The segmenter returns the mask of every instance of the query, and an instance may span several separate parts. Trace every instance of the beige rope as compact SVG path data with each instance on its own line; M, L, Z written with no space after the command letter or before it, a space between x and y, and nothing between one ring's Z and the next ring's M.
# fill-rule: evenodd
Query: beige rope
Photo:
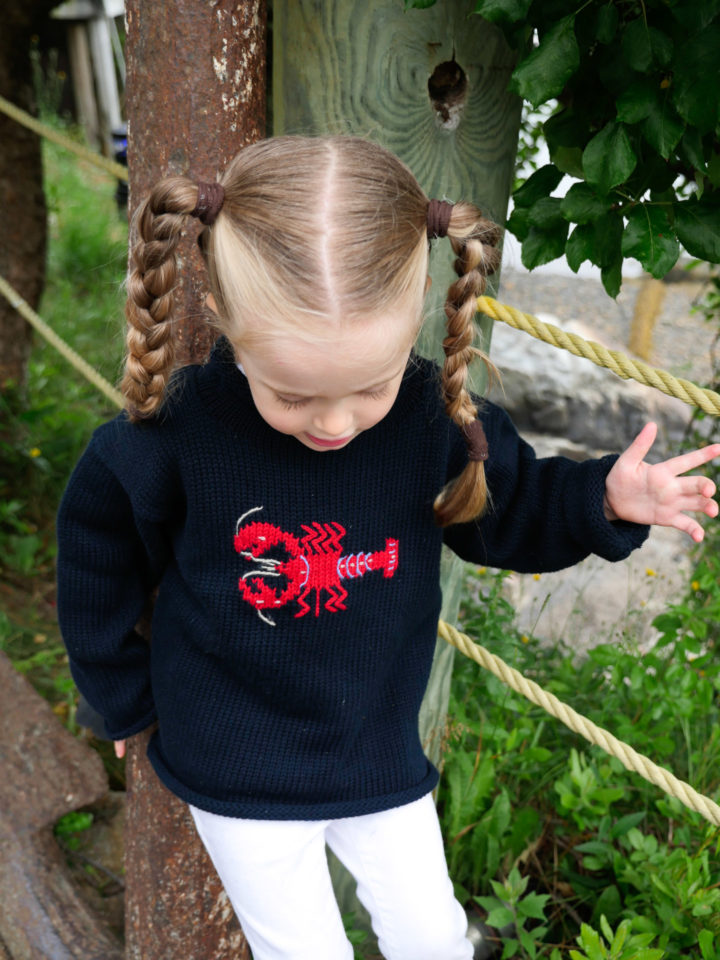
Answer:
M624 379L632 379L655 388L668 395L676 397L713 415L720 415L720 394L708 389L702 388L689 381L675 377L665 371L653 367L639 360L634 360L619 352L609 350L597 343L585 340L576 334L568 333L551 324L544 323L534 316L500 303L492 298L483 296L477 300L478 310L494 319L506 323L554 346L591 360L599 366L606 367Z
M124 406L122 395L97 371L63 340L29 305L1 275L0 277L0 292L19 313L69 362L114 404L120 408Z
M641 754L580 714L481 646L444 621L439 621L438 634L449 643L488 670L504 683L558 719L571 729L619 760L629 770L635 772L667 793L681 801L685 806L699 813L715 826L720 826L720 806Z
M104 170L118 179L128 181L128 171L126 167L101 155L48 126L4 98L0 95L0 111L27 128L77 155L88 162Z

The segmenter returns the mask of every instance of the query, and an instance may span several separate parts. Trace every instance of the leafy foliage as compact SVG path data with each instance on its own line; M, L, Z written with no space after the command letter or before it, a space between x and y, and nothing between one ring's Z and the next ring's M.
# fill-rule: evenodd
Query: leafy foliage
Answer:
M536 108L554 106L543 127L551 162L536 172L513 195L515 210L507 226L522 242L522 261L529 269L564 255L575 272L586 259L599 267L606 290L615 297L620 289L623 259L634 256L653 277L663 277L678 259L681 244L693 258L720 263L720 0L589 0L583 3L551 0L476 0L473 11L502 29L509 44L519 52L510 87ZM549 204L563 174L577 179L573 200Z
M568 953L577 960L702 957L720 933L720 866L718 831L596 748L591 748L559 723L468 660L456 662L450 705L451 733L438 800L451 873L462 901L482 907L488 924L514 926L504 941L503 956L560 959L575 941L581 949ZM720 560L715 549L699 560L687 600L669 608L654 622L660 638L653 649L642 653L629 640L595 647L581 660L562 646L550 647L518 632L513 625L514 612L501 595L504 574L481 571L470 581L463 613L464 629L513 666L593 720L712 797L720 787L720 669L714 651L720 639Z

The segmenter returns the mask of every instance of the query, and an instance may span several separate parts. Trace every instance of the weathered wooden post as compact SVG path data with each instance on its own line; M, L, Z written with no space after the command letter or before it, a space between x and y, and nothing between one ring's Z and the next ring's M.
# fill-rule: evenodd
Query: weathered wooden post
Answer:
M404 11L401 0L274 0L273 103L274 133L350 133L374 138L398 154L412 169L429 195L441 199L471 199L500 224L505 218L518 136L521 100L506 90L515 59L499 31L473 14L467 0L444 0L429 9ZM421 717L421 732L430 756L437 762L441 754L452 666L452 648L443 642L439 645ZM453 276L449 244L442 244L431 265L432 289L420 350L440 359L444 317L441 301ZM443 560L443 618L455 620L462 586L461 566L449 553ZM349 903L347 877L338 881L342 902ZM490 326L483 324L484 340L489 344Z
M161 174L174 173L209 179L243 146L264 136L266 62L266 16L263 0L214 0L210 3L179 0L169 5L149 0L128 0L126 11L127 35L127 107L129 134L130 213ZM161 785L144 756L148 736L144 734L130 742L128 764L128 805L126 835L126 960L248 960L249 951L229 903L192 826L186 807ZM202 320L205 291L196 245L188 240L175 301L181 360L202 359L210 346L211 334Z

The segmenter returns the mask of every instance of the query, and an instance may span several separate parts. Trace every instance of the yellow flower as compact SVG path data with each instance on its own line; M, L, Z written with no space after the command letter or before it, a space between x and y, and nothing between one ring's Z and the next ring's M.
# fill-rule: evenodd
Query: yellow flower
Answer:
M532 575L534 580L537 581L539 581L541 577L542 576L538 573L536 573Z
M645 572L648 577L652 577L656 576L656 572L654 569L647 567L649 568L646 568Z
M521 642L525 644L529 643L529 638L528 636L523 634L521 637Z
M477 574L481 576L485 575L488 569L484 566L477 568Z
M29 453L30 457L35 458L39 457L41 454L41 452L40 448L34 447L29 451Z
M699 581L695 580L693 580L691 584L691 587L693 591L697 591L700 589L700 585Z

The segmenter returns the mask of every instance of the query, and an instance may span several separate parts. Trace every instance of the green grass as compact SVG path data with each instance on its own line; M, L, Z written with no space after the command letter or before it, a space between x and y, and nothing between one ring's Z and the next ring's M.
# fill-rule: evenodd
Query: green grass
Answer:
M0 558L1 569L26 576L38 572L45 574L54 551L52 523L59 499L71 470L94 428L117 411L109 401L36 333L29 365L26 390L14 393L7 390L0 399L0 415L8 427L0 439ZM117 381L122 362L124 317L122 284L125 273L128 225L114 203L115 180L52 144L44 142L45 189L48 207L48 246L46 288L38 312L55 331L111 382Z

